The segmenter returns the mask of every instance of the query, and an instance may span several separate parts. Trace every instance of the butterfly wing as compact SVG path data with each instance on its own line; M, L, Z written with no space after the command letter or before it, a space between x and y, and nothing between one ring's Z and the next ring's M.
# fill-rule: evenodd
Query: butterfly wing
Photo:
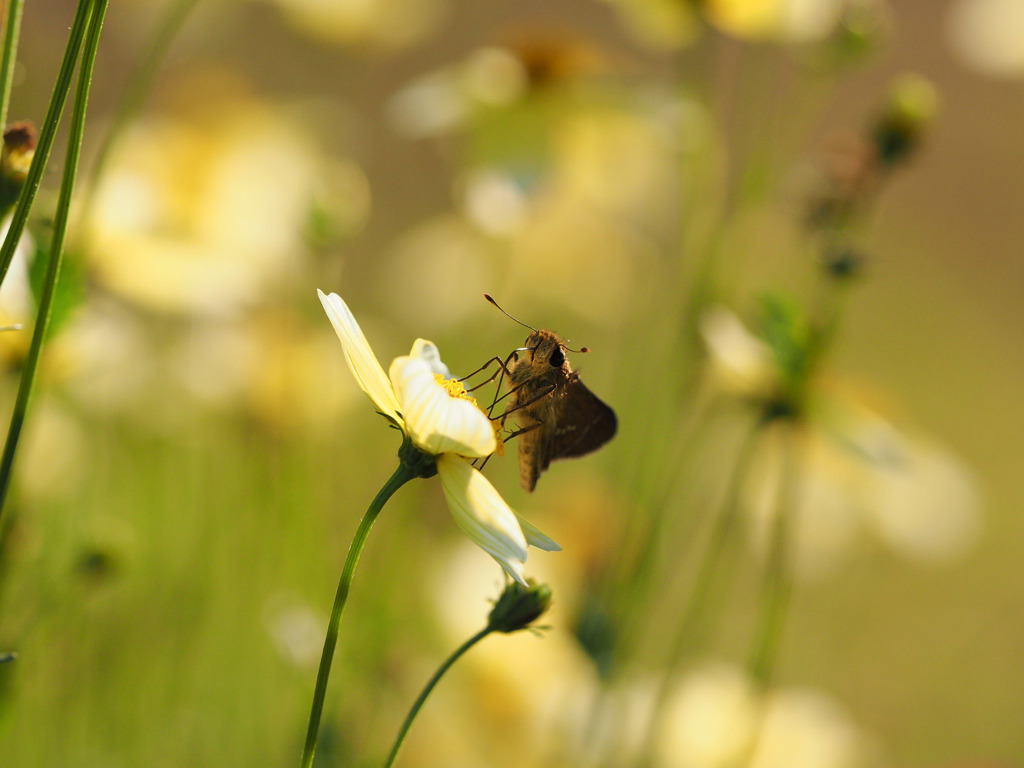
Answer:
M519 464L521 485L532 492L541 473L547 469L552 460L582 456L596 450L610 440L617 432L617 419L613 410L593 394L576 376L572 375L566 383L553 392L543 411L542 420L530 420L534 423L520 425L530 431L523 432L519 450Z
M617 433L617 419L613 410L590 391L577 377L573 377L560 393L561 412L553 425L544 460L544 469L554 459L582 456L600 448Z

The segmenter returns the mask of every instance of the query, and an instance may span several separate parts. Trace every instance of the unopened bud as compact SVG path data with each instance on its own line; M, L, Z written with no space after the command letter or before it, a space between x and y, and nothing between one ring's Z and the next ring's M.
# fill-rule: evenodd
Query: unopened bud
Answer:
M857 277L862 273L865 259L863 254L849 247L844 247L828 251L824 257L824 266L827 274L833 278L840 281Z
M492 630L509 633L526 628L541 616L550 606L552 594L550 588L544 584L537 584L530 580L526 586L518 582L511 582L498 599L488 618L488 625Z
M4 133L4 140L2 152L0 156L0 168L5 176L15 177L20 176L20 180L23 182L33 158L38 139L38 134L34 125L28 121L23 121L12 124Z
M35 126L31 122L23 121L12 124L4 133L2 151L0 151L0 215L4 215L17 200L25 180L34 155L38 137Z
M891 38L893 26L890 7L882 0L852 0L844 4L840 19L832 36L831 52L834 63L851 65L862 61L868 56L878 51Z
M879 161L883 166L890 167L906 159L920 144L923 134L937 113L939 99L937 91L933 84L923 76L907 74L898 78L892 85L888 102L874 129L874 140Z

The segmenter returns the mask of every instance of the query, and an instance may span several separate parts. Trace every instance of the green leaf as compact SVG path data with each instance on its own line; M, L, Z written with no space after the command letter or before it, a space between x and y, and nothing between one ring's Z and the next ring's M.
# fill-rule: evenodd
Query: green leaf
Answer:
M86 288L85 270L76 254L65 253L52 305L49 334L55 334L84 299ZM34 237L35 245L29 264L29 282L34 303L38 306L49 259L50 238L47 233L40 233Z

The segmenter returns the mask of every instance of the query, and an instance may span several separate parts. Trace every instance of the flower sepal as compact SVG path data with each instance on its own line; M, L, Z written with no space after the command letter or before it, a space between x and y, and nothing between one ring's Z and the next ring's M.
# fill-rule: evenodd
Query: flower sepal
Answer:
M436 456L424 452L417 448L410 437L406 436L399 449L398 454L400 463L407 468L412 477L425 478L433 477L438 474Z
M542 615L546 612L550 605L552 596L551 589L545 584L537 584L531 579L524 584L517 581L510 581L488 616L488 626L491 630L506 633L511 633L527 628Z

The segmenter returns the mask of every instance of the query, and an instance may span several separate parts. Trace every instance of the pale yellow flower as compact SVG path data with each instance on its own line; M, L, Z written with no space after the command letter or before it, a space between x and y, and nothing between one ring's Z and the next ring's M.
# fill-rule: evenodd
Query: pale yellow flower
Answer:
M800 418L777 421L765 429L744 485L745 506L752 520L751 537L758 548L767 546L779 507L780 485L787 476L791 492L786 495L795 521L793 557L800 575L820 575L836 569L864 538L873 538L901 554L922 561L938 561L962 555L976 540L981 524L980 501L971 473L954 454L928 440L901 429L834 382L812 376ZM708 351L708 382L715 392L764 408L771 408L783 391L783 379L769 345L749 331L731 311L717 306L702 316L701 328Z
M758 768L852 768L868 764L873 752L873 744L867 734L853 722L840 705L819 691L807 688L782 688L766 695L759 692L753 682L738 668L723 664L709 664L695 670L680 681L669 700L664 731L659 734L657 765L667 768L682 766L689 768L723 768L741 763Z
M397 49L409 46L429 35L437 26L443 17L447 4L444 0L267 0L277 6L286 20L299 32L330 43L385 49Z
M845 7L852 4L852 0L710 0L705 5L705 12L709 22L727 34L743 39L762 40L772 40L797 43L821 39L835 28Z
M312 215L327 210L345 211L338 217L329 217L323 226L350 233L359 229L370 206L369 186L358 164L325 156L302 122L302 115L290 116L288 107L238 96L241 85L211 77L190 94L189 104L198 106L184 114L151 118L133 125L121 138L96 190L87 229L88 273L110 291L131 302L164 313L231 320L290 287L300 285Z
M720 305L709 308L700 318L699 326L708 354L708 373L710 384L725 393L737 397L753 399L768 399L780 388L779 375L773 363L771 350L766 343L752 334L732 311Z
M356 380L382 413L398 427L421 452L434 456L442 487L455 521L474 542L495 559L510 576L525 584L523 573L529 544L548 551L558 550L559 546L527 522L519 518L490 483L467 459L488 457L497 448L497 439L489 417L451 376L434 343L417 338L409 355L396 358L386 375L350 310L339 295L317 292L341 342L346 359Z
M1003 77L1018 77L1024 74L1024 4L1019 0L959 0L948 8L948 35L954 51L965 64L984 74Z
M691 4L672 0L605 0L605 2L617 11L626 29L641 42L654 48L671 49L684 47L692 43L699 37L700 26L697 14Z

